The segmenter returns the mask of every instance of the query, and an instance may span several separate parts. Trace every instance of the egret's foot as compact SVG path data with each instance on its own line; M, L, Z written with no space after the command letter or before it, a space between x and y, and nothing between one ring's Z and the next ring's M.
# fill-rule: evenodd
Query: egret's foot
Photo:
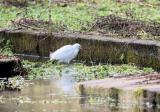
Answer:
M48 61L51 62L53 64L58 64L58 61L56 60L52 60Z

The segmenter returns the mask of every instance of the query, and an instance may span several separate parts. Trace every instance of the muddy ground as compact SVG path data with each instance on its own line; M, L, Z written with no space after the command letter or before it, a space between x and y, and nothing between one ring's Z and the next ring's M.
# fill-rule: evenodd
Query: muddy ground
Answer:
M23 7L27 7L30 3L34 4L37 3L44 3L49 1L41 0L3 0L1 1L0 2L1 3L4 5L9 6ZM68 5L69 4L78 2L82 2L84 0L50 0L51 2L61 6L64 7Z
M160 36L160 23L152 22L148 22L135 20L125 19L114 15L110 15L108 16L102 17L97 19L95 23L92 27L90 31L96 31L100 34L116 35L121 36L128 37L135 36L139 36L147 34L147 35L154 36Z

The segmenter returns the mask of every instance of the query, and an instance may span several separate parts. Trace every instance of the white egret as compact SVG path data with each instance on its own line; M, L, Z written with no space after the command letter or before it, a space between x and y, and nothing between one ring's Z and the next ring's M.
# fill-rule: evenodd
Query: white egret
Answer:
M66 45L60 48L54 52L52 53L50 53L50 60L58 60L59 62L70 63L70 61L76 57L81 47L81 45L77 43L76 43L72 45Z

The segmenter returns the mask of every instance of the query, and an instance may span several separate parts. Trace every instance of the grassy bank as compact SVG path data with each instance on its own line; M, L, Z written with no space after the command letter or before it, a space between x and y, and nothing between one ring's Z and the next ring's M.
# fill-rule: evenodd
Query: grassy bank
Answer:
M17 20L20 18L28 18L48 21L49 19L49 15L51 15L51 18L53 22L52 26L51 26L53 30L76 31L86 31L90 28L92 23L94 23L94 22L97 17L111 15L109 14L114 14L121 17L126 18L140 20L149 21L160 22L159 9L159 0L147 0L146 2L136 3L121 3L117 2L114 0L94 0L91 2L85 2L72 3L65 6L63 5L58 5L53 3L49 5L48 3L31 4L31 3L26 7L21 8L13 6L5 6L1 3L0 10L0 19L1 23L0 24L0 28L6 28L13 27L12 23L11 25L11 20ZM51 12L48 11L50 10Z

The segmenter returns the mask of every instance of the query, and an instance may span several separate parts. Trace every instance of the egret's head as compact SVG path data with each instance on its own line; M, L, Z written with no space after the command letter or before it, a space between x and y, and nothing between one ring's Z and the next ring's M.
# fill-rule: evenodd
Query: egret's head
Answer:
M81 49L81 45L77 43L76 42L73 46L76 48Z

